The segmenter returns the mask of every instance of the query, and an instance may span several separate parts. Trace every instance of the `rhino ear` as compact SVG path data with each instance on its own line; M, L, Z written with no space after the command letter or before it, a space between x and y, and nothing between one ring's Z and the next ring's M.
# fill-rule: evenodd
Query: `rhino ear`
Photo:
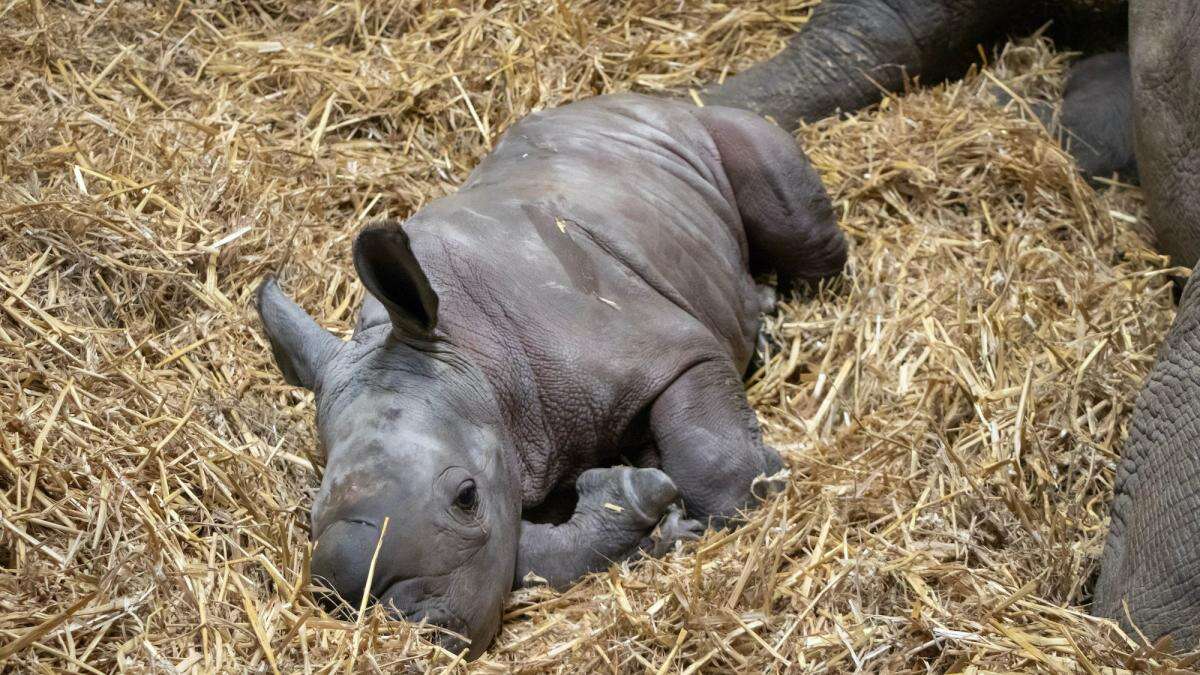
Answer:
M299 306L284 294L273 276L268 276L257 290L257 307L278 366L289 384L313 390L317 375L323 365L335 355L341 343L336 337L321 327Z
M437 323L438 298L413 252L407 234L396 224L383 224L366 228L355 238L353 258L357 272L366 289L386 308L395 331L404 335L424 336L432 333Z

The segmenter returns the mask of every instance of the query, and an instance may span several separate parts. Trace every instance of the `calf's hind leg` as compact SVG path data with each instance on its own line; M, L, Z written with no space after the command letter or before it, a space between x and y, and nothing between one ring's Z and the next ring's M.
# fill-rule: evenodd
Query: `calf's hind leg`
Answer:
M753 113L730 108L712 107L698 110L697 114L716 144L722 166L729 180L748 241L751 270L756 274L769 270L776 271L783 289L796 280L815 280L835 275L842 270L847 258L846 242L836 223L830 199L818 175L794 138L786 132Z

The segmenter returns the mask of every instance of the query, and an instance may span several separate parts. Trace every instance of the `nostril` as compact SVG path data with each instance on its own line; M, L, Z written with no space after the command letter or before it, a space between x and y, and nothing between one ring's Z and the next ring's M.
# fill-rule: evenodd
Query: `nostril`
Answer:
M313 579L337 595L320 594L319 599L327 608L334 609L340 604L339 599L356 608L361 601L369 573L371 561L381 531L372 524L361 520L339 520L328 526L318 538L311 561L311 574Z

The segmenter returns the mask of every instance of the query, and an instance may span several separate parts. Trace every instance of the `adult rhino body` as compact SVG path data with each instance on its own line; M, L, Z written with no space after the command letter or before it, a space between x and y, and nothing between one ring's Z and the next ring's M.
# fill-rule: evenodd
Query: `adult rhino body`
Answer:
M754 114L632 95L600 97L531 115L512 127L454 195L432 202L404 223L368 227L354 242L354 263L369 294L352 340L344 343L325 332L269 280L260 291L259 310L279 365L289 382L315 390L319 435L327 453L327 469L312 512L313 572L353 605L366 593L406 617L446 627L470 639L470 656L478 656L497 631L506 594L531 572L559 585L655 545L652 533L661 518L664 541L695 535L705 521L721 524L754 502L756 479L782 469L778 453L764 445L740 381L757 336L762 301L751 274L774 269L784 281L825 278L841 270L847 251L823 186L791 136ZM534 522L557 490L578 490L574 512L566 522ZM610 467L625 456L648 468ZM670 510L678 496L693 522Z
M1194 648L1200 640L1200 288L1195 269L1180 299L1177 316L1138 402L1117 474L1111 524L1095 594L1095 612L1118 620L1127 629L1136 628L1153 641L1169 635L1177 647ZM1131 5L1131 58L1133 78L1136 150L1156 244L1178 265L1195 266L1200 255L1200 5L1189 0L1141 0Z
M1168 635L1176 648L1195 649L1200 637L1200 289L1194 275L1181 296L1179 312L1146 384L1139 395L1118 468L1110 514L1111 520L1092 606L1096 614L1117 620L1131 635L1138 631L1154 642Z
M1196 268L1180 299L1179 314L1137 403L1117 474L1111 518L1092 610L1154 640L1169 636L1179 648L1195 648L1200 640L1200 291ZM1140 0L1130 4L1130 54L1104 54L1083 60L1070 70L1061 113L1039 110L1048 127L1060 125L1079 164L1087 173L1141 178L1149 208L1152 242L1180 266L1195 267L1200 256L1200 4L1190 0ZM905 75L936 79L966 68L965 50L1014 25L1014 17L1031 10L1038 17L1038 3L959 0L826 0L813 13L810 21L778 56L703 92L706 101L742 106L769 115L788 126L874 103L886 91L899 91Z

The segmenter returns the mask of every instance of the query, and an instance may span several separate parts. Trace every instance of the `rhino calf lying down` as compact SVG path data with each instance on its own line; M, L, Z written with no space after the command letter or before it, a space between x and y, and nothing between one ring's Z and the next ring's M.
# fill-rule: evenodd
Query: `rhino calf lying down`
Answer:
M468 638L474 658L497 633L506 594L531 572L560 586L617 560L728 521L754 502L756 478L781 470L779 454L765 446L740 381L759 329L761 305L752 274L774 270L783 283L835 276L846 262L846 246L818 177L790 135L750 112L718 107L703 108L634 94L600 97L531 115L512 127L454 195L430 203L406 222L369 226L354 241L354 263L368 294L352 339L343 343L317 325L269 279L259 289L259 311L279 366L289 382L315 391L319 436L327 454L326 472L312 511L313 571L354 606L365 592L405 617L441 625ZM559 489L573 485L579 496L566 522L531 521ZM614 467L625 456L643 468ZM671 507L680 497L690 521ZM448 636L448 648L459 651L463 643Z

